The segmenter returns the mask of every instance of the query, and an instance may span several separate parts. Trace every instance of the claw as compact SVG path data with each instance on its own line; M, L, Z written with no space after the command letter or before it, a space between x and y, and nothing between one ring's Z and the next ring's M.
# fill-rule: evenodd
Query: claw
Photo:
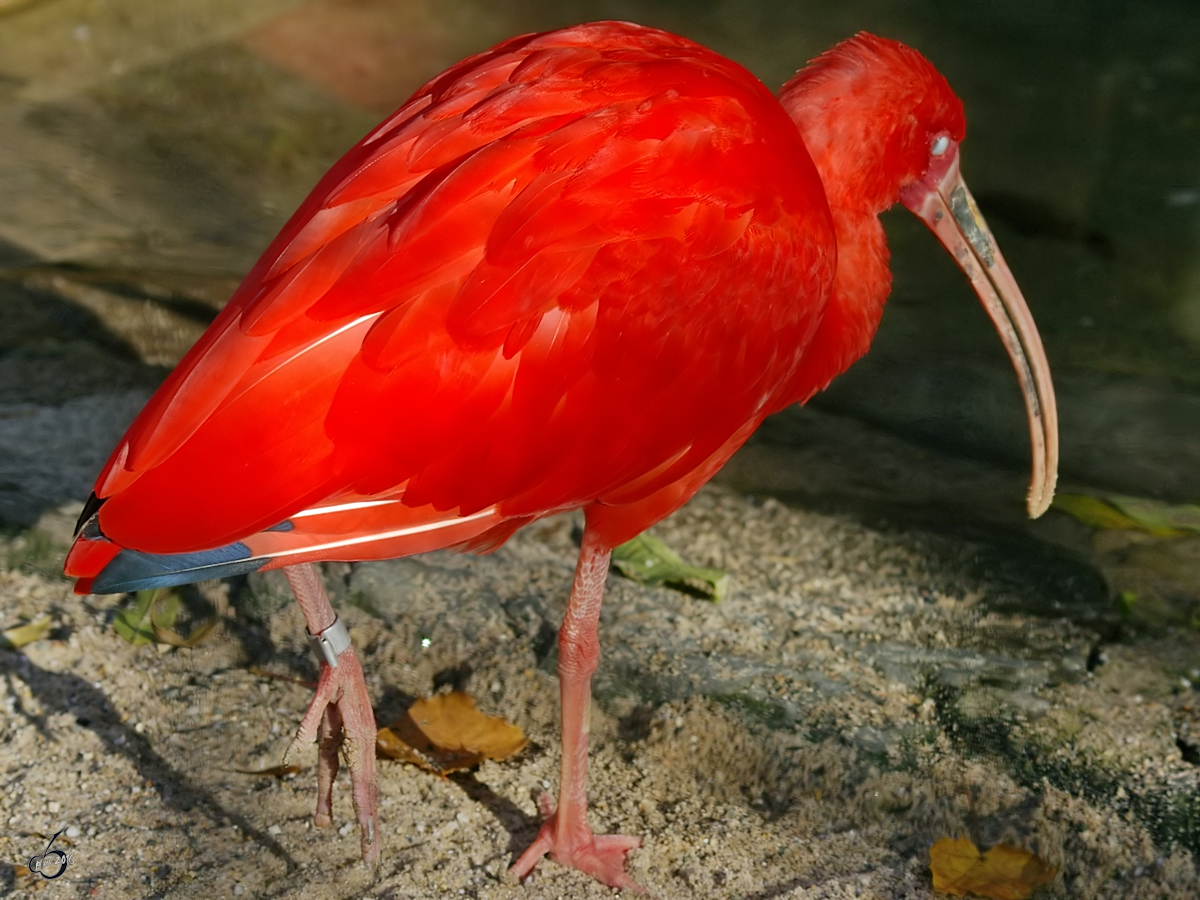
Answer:
M352 647L348 647L338 657L339 664L335 669L322 660L317 688L294 737L284 754L285 765L304 746L318 742L318 786L313 823L321 828L332 823L332 792L339 766L339 748L344 755L351 777L352 799L361 834L363 859L369 866L377 862L379 855L377 836L377 795L374 752L376 727L361 667Z

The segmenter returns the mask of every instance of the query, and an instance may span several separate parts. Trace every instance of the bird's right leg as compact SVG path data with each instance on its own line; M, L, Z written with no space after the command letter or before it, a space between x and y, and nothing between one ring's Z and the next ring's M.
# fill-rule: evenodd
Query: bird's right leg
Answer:
M637 837L621 835L594 835L587 820L587 770L591 709L590 681L599 661L598 618L612 549L602 544L585 528L571 595L560 631L558 670L561 700L561 773L557 806L547 794L538 802L544 821L534 842L509 870L520 879L526 877L545 854L561 864L579 869L607 885L642 892L642 888L624 871L627 852L641 845Z
M375 760L376 724L362 669L347 635L344 646L322 646L319 679L314 696L284 757L285 764L301 746L312 743L318 736L318 795L313 824L324 826L332 823L332 790L339 766L338 749L344 751L351 778L352 799L361 832L362 854L365 863L375 863L379 854ZM309 636L318 647L323 636L333 634L336 642L337 620L315 566L308 563L283 568L304 616Z

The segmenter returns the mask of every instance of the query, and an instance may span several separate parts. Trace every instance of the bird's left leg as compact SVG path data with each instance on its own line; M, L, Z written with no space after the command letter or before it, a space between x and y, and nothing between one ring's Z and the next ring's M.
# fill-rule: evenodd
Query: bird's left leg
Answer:
M375 760L376 724L362 669L344 629L333 610L315 565L307 563L283 568L303 614L310 640L321 658L319 679L315 694L284 757L285 764L301 746L313 742L319 731L318 768L318 794L314 822L318 826L331 825L332 789L339 765L338 750L344 751L351 778L353 803L361 832L363 860L369 864L376 862L379 854Z
M588 874L607 885L642 892L642 888L624 871L626 853L641 845L637 837L621 835L594 835L587 821L587 765L591 710L590 682L599 660L598 621L611 551L585 529L571 595L560 631L558 670L561 699L561 773L557 809L550 798L544 794L539 805L545 819L534 842L510 869L519 879L528 875L544 855Z

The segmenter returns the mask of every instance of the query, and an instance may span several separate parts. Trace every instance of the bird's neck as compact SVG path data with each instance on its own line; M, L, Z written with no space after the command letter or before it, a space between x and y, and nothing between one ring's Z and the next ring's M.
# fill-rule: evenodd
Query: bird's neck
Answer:
M831 295L821 322L805 352L790 389L793 401L805 402L867 352L875 334L891 287L888 247L878 214L896 201L896 192L881 183L867 147L855 146L844 122L833 122L832 108L817 91L804 92L802 83L789 83L779 97L800 131L822 181L832 216L837 250L837 264Z
M788 390L790 396L786 402L806 402L868 351L875 334L892 284L888 263L889 255L883 230L876 216L851 215L833 208L834 231L837 243L837 267L830 296L820 323L802 357Z

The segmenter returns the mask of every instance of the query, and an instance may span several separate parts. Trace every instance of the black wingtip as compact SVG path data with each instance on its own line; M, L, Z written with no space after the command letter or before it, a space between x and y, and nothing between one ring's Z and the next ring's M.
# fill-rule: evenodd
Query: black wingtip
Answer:
M100 508L104 504L105 499L100 498L93 492L89 497L78 520L73 535L78 536L87 522Z

